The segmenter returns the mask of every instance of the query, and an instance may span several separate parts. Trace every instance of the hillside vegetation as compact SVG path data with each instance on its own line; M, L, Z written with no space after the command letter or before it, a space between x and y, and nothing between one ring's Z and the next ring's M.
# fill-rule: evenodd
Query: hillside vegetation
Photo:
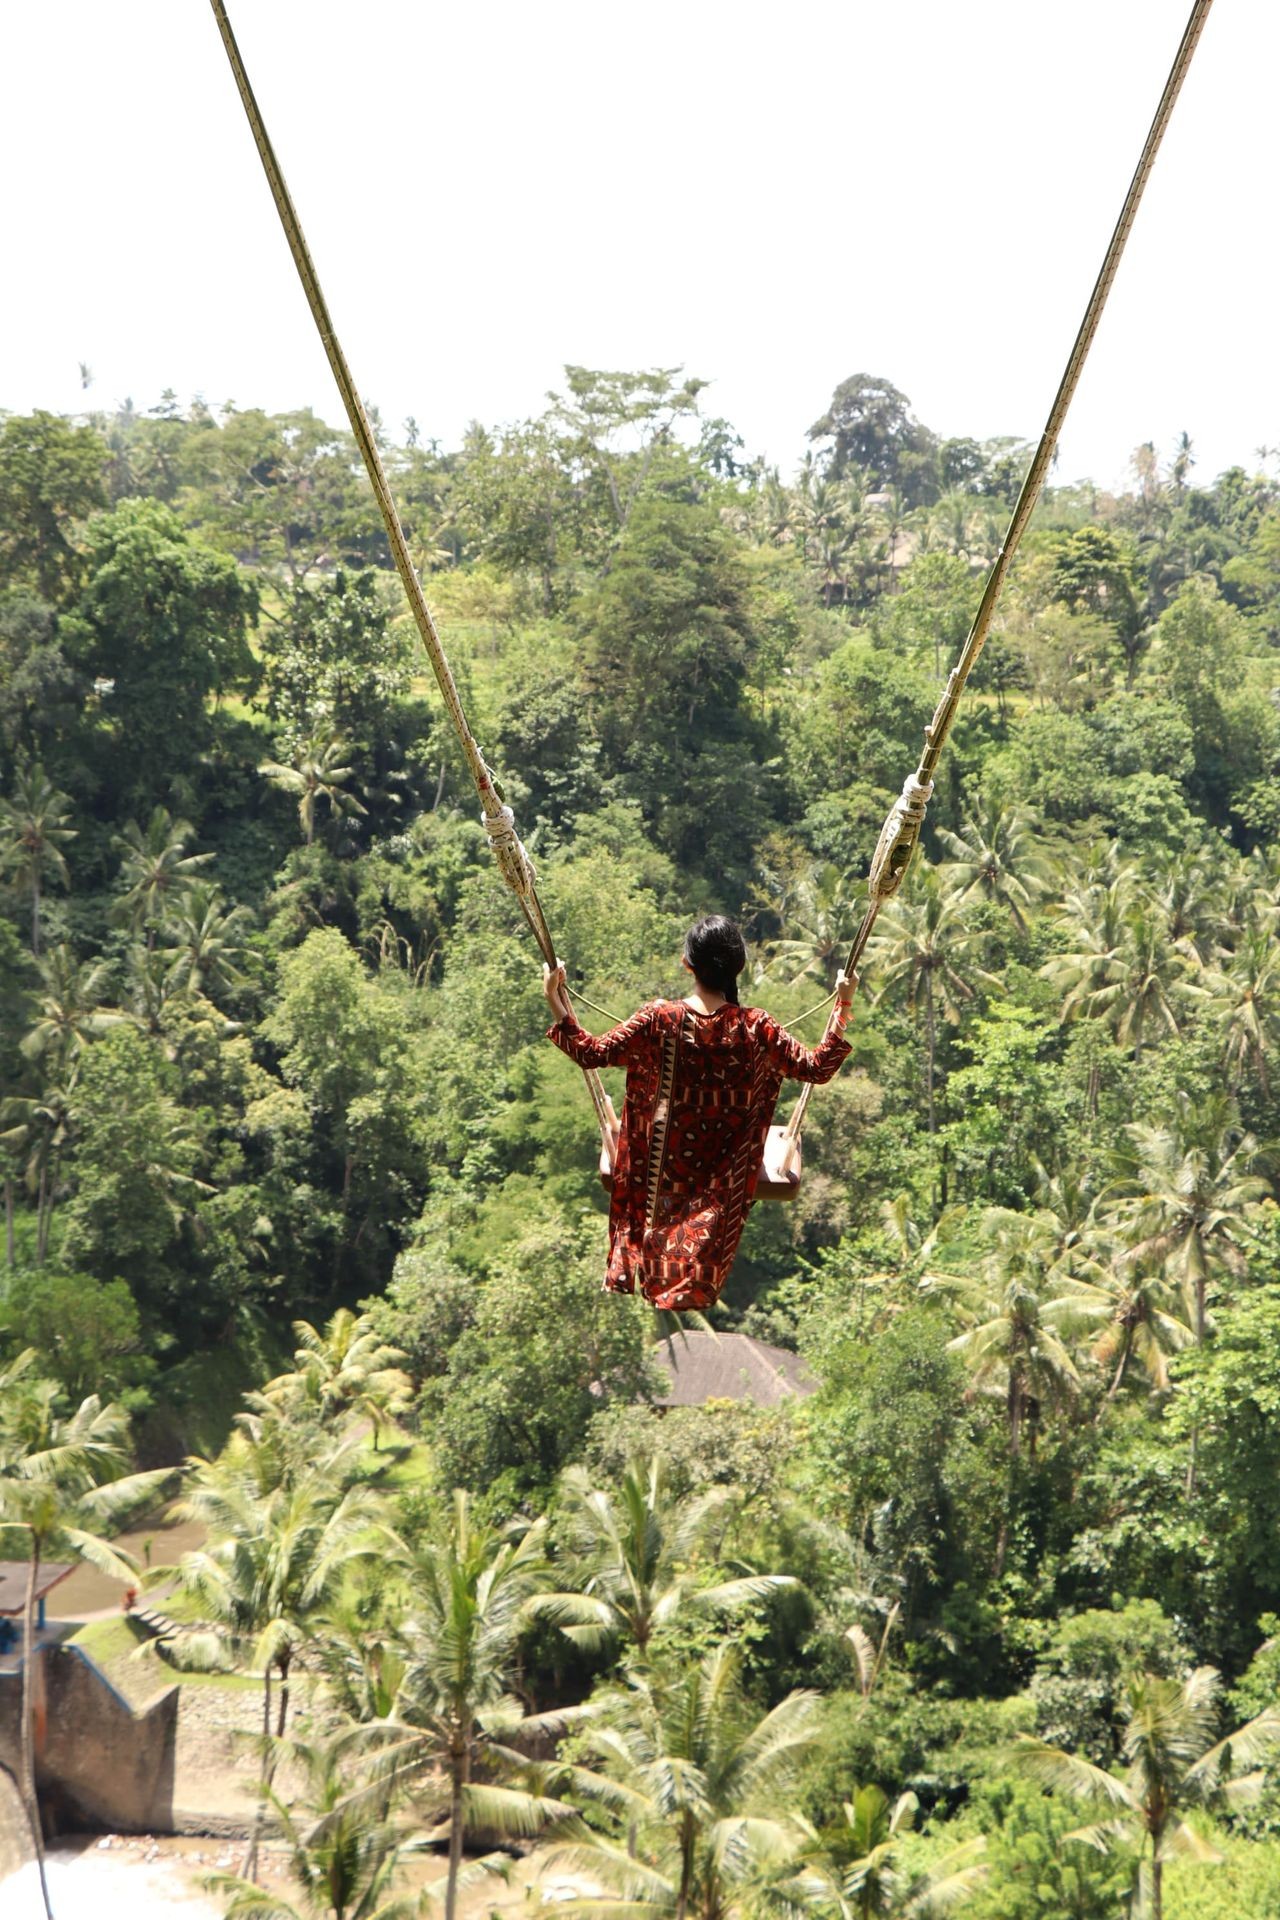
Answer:
M715 1322L799 1351L821 1388L778 1412L720 1405L659 1416L647 1310L600 1292L605 1228L590 1108L575 1070L547 1044L537 951L498 876L348 437L312 416L179 406L0 419L0 1152L7 1230L0 1300L0 1519L96 1395L112 1445L75 1456L72 1506L104 1477L199 1456L183 1491L210 1544L185 1570L192 1659L259 1672L301 1797L265 1813L288 1837L308 1912L329 1913L313 1856L345 1821L370 1902L394 1885L406 1821L451 1834L450 1920L464 1835L547 1839L596 1888L591 1913L896 1915L961 1900L977 1920L1115 1916L1138 1881L1157 1912L1262 1913L1280 1888L1271 1752L1280 1598L1280 484L1263 473L1197 474L1192 443L1137 449L1129 493L1054 488L1038 510L959 721L911 880L876 925L842 1077L814 1100L799 1203L756 1210ZM539 418L470 432L457 450L379 429L404 524L481 744L515 810L570 984L617 1014L676 986L683 929L707 910L740 916L754 954L745 996L792 1020L828 993L861 910L868 857L974 609L1028 456L1014 441L938 440L888 381L854 375L831 398L793 482L751 460L696 378L570 369Z

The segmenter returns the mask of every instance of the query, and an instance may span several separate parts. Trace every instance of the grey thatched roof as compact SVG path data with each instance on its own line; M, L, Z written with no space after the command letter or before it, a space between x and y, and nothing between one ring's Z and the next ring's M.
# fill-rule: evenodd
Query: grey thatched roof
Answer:
M774 1407L783 1400L815 1392L819 1383L808 1374L797 1355L738 1333L711 1333L691 1331L660 1343L654 1356L671 1377L671 1392L658 1398L657 1405L668 1407L701 1405L717 1399L745 1402L763 1407Z

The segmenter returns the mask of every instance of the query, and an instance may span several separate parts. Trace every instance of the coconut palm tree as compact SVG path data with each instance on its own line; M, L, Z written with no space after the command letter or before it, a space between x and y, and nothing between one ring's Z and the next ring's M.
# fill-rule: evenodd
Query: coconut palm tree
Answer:
M607 1888L605 1897L583 1897L562 1903L561 1910L582 1920L732 1920L758 1905L765 1884L778 1878L803 1846L807 1831L789 1807L797 1762L820 1739L819 1696L795 1691L762 1717L741 1688L741 1652L725 1640L698 1663L686 1663L670 1674L634 1673L621 1686L595 1698L580 1742L593 1765L573 1772L575 1798L593 1798L611 1818L617 1835L597 1833L550 1849L547 1867L566 1864Z
M767 945L768 968L790 983L810 977L828 987L833 984L842 959L853 937L860 911L852 871L822 860L802 868L788 881L766 871L759 904L771 913L778 913L785 931Z
M322 1422L329 1423L351 1413L372 1423L376 1449L379 1435L412 1401L412 1380L396 1363L406 1355L379 1339L372 1316L337 1310L321 1331L302 1319L293 1323L293 1331L300 1344L295 1354L295 1371L276 1377L262 1391L262 1399L284 1408L296 1402L314 1410Z
M1052 1262L1056 1223L1049 1217L993 1208L983 1214L982 1231L989 1248L975 1277L957 1282L961 1310L970 1325L949 1344L965 1360L976 1390L999 1396L1005 1402L1011 1463L1020 1457L1024 1432L1034 1455L1042 1407L1073 1398L1080 1391L1080 1375L1058 1328L1071 1317L1062 1275Z
M1180 1096L1172 1125L1160 1128L1134 1122L1125 1128L1131 1145L1119 1155L1120 1174L1099 1198L1099 1213L1119 1231L1134 1262L1152 1264L1180 1285L1198 1343L1206 1334L1208 1291L1216 1279L1241 1275L1255 1207L1272 1191L1270 1180L1250 1170L1260 1152L1255 1137L1241 1129L1232 1102L1219 1098L1193 1112L1186 1095Z
M415 1920L422 1910L418 1896L394 1891L402 1857L421 1848L422 1841L393 1809L395 1786L360 1766L359 1738L348 1728L311 1740L286 1739L277 1744L276 1760L286 1762L301 1784L298 1793L287 1802L271 1787L267 1798L287 1856L287 1869L296 1897L227 1873L214 1876L207 1883L222 1899L227 1920Z
M1243 930L1233 952L1202 976L1201 988L1208 1001L1209 1016L1219 1024L1222 1037L1222 1058L1231 1091L1236 1092L1251 1071L1264 1098L1270 1097L1271 1065L1280 1042L1280 950L1274 918L1251 917Z
M1069 895L1062 905L1061 918L1077 923L1079 943L1075 950L1055 956L1041 967L1041 975L1064 992L1062 1017L1065 1022L1080 1016L1107 1021L1120 1048L1131 1048L1136 1062L1153 1029L1178 1036L1177 1002L1186 996L1186 958L1169 941L1160 907L1122 875L1104 887L1091 887Z
M494 1782L494 1775L512 1777L529 1764L511 1743L524 1735L565 1725L572 1714L528 1718L510 1695L519 1635L528 1621L528 1599L546 1579L545 1520L500 1532L476 1521L467 1494L455 1492L449 1526L400 1559L413 1603L402 1633L405 1663L392 1729L401 1736L390 1748L388 1763L397 1776L435 1783L441 1834L448 1836L448 1865L444 1894L444 1920L455 1920L464 1838L469 1829L525 1838L570 1815L572 1809L553 1799Z
M132 943L126 955L121 999L127 1017L144 1032L157 1039L164 1036L166 1017L184 997L178 980L163 949L149 946L140 940Z
M19 891L31 897L31 951L38 956L41 950L41 906L45 881L56 880L67 886L70 877L62 848L76 837L76 830L67 824L73 813L69 796L54 787L40 764L19 769L15 777L12 799L0 800L0 873L8 874Z
M1164 922L1164 930L1171 945L1195 964L1207 959L1224 918L1225 893L1220 851L1206 844L1176 849L1155 860L1154 899Z
M219 888L211 882L196 880L188 887L166 920L163 930L170 977L176 986L197 996L208 995L212 1000L241 986L245 978L238 965L246 952L245 937L254 920L250 909L239 905L228 907Z
M1219 1718L1220 1677L1212 1667L1201 1667L1184 1680L1142 1674L1129 1683L1122 1750L1127 1767L1123 1778L1031 1737L1020 1735L1012 1756L1019 1770L1043 1787L1110 1810L1110 1816L1067 1837L1108 1852L1118 1847L1137 1853L1139 1861L1134 1910L1162 1920L1164 1870L1169 1861L1183 1856L1202 1863L1218 1863L1222 1857L1184 1818L1191 1809L1247 1806L1258 1799L1265 1778L1261 1769L1243 1773L1272 1751L1280 1739L1280 1708L1272 1707L1222 1740L1214 1740Z
M1125 1383L1131 1364L1141 1367L1153 1394L1169 1391L1168 1357L1195 1343L1195 1335L1177 1291L1160 1270L1123 1257L1089 1261L1082 1272L1078 1269L1062 1279L1062 1306L1073 1322L1096 1325L1099 1330L1091 1349L1093 1357L1112 1375L1104 1404L1112 1403Z
M104 1003L110 986L110 970L104 962L78 962L69 946L62 942L38 959L40 983L36 996L36 1019L22 1040L22 1052L29 1060L51 1059L55 1068L64 1069L75 1061L87 1041L122 1023L125 1017L119 1010Z
M631 1461L616 1490L595 1488L585 1468L572 1466L560 1478L568 1551L576 1590L534 1597L530 1609L559 1622L569 1638L590 1651L630 1644L645 1658L659 1629L695 1610L729 1610L796 1584L790 1576L745 1573L704 1586L697 1584L688 1565L700 1546L708 1545L714 1525L734 1503L734 1489L716 1486L697 1499L677 1501L670 1491L662 1454Z
M961 1005L976 998L978 984L993 985L990 976L972 962L986 936L966 924L959 896L945 885L936 869L921 867L891 907L881 911L870 945L869 962L880 982L876 1002L900 994L912 1015L923 1020L925 1032L925 1090L929 1133L937 1133L935 1090L939 1011L948 1023L958 1024Z
M35 1353L29 1349L0 1373L0 1554L15 1556L20 1548L29 1565L23 1612L22 1693L20 1711L20 1772L47 1916L51 1914L35 1779L32 1688L34 1679L36 1598L41 1566L56 1558L82 1559L110 1576L127 1582L137 1569L133 1560L107 1544L122 1518L138 1509L171 1477L168 1470L126 1475L128 1420L123 1408L89 1397L70 1417L56 1415L56 1387L34 1378Z
M119 916L136 930L145 929L148 951L154 948L159 927L166 917L178 908L183 897L213 854L190 854L185 850L195 830L188 821L173 818L164 806L155 807L145 829L131 820L114 842L122 857L120 876L123 889L118 905Z
M264 760L257 769L272 785L297 798L299 819L307 846L314 843L317 804L324 799L333 818L363 814L367 811L349 787L354 777L354 768L344 763L348 748L338 735L321 731L302 743L291 766Z
M915 1793L902 1793L894 1803L876 1784L855 1788L852 1799L843 1806L844 1827L834 1848L813 1832L799 1871L783 1882L780 1891L789 1908L845 1920L922 1920L955 1909L980 1888L987 1874L982 1836L954 1848L924 1871L911 1872L903 1865L901 1840L912 1826L919 1805Z
M972 815L964 818L959 834L940 826L937 836L950 857L942 870L946 881L954 885L961 903L976 895L1006 907L1020 933L1027 933L1026 915L1044 888L1049 864L1039 840L1041 823L1031 810L981 802Z
M1080 883L1068 889L1051 909L1054 920L1063 928L1069 943L1065 951L1052 957L1041 969L1041 975L1064 994L1062 1018L1068 1021L1080 1016L1089 995L1106 980L1114 956L1123 940L1126 918L1137 893L1137 871L1132 865L1117 865L1113 857L1102 871L1085 874Z
M194 1459L192 1480L177 1512L209 1529L204 1546L185 1554L174 1571L199 1608L204 1627L168 1644L179 1664L211 1665L221 1657L247 1659L263 1674L260 1794L243 1873L254 1878L274 1765L271 1741L282 1739L288 1725L292 1667L315 1622L334 1600L349 1567L387 1553L390 1537L380 1496L370 1488L350 1485L351 1444L315 1453L312 1432L290 1433L283 1423L258 1422L235 1432L217 1461ZM273 1682L279 1687L273 1728Z
M0 1103L0 1144L17 1153L25 1153L25 1185L36 1201L36 1266L44 1266L63 1153L72 1135L78 1064L73 1059L63 1071L49 1079L38 1094L12 1097Z

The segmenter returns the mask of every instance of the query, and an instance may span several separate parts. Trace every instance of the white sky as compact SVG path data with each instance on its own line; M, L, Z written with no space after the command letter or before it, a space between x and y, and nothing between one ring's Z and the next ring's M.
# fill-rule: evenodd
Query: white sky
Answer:
M1038 435L1190 6L1190 0L656 0L625 7L596 0L229 0L230 14L357 379L394 432L411 412L425 435L453 446L470 417L494 423L538 412L564 361L614 368L676 363L714 382L707 401L789 471L838 380L858 370L888 376L938 433ZM205 0L64 0L0 9L0 260L0 409L154 403L164 387L222 402L340 414ZM1201 479L1280 441L1276 352L1279 8L1275 0L1218 0L1175 115L1065 435L1058 477L1118 483L1137 442L1193 434ZM95 374L90 395L80 393L79 361Z

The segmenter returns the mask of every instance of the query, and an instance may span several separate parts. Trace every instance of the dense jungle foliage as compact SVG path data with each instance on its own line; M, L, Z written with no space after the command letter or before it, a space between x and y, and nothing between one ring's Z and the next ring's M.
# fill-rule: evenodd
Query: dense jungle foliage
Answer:
M310 414L181 405L169 394L149 412L0 418L0 1144L8 1235L0 1277L0 1514L36 1537L21 1501L42 1475L66 1493L51 1543L123 1472L197 1457L183 1493L210 1539L182 1577L227 1657L263 1673L294 1788L272 1803L311 1912L330 1913L309 1808L341 1807L368 1912L392 1883L409 1815L453 1835L447 1905L459 1891L462 1835L547 1835L596 1888L592 1914L906 1914L961 1899L977 1920L1115 1916L1132 1891L1172 1916L1280 1912L1280 1774L1266 1773L1280 1689L1280 483L1236 468L1202 485L1190 443L1137 449L1129 493L1056 487L1038 510L945 761L919 861L869 947L846 1071L813 1101L801 1200L755 1211L715 1323L799 1352L820 1388L773 1411L725 1403L659 1414L651 1315L599 1290L605 1233L590 1110L578 1074L546 1041L538 955L498 877L349 439ZM702 911L739 915L754 951L746 997L793 1021L828 991L860 912L867 861L996 553L1029 450L931 434L888 381L855 375L834 393L794 482L749 457L694 378L570 369L540 417L440 446L378 427L407 533L480 741L515 809L571 984L618 1013L676 986L682 931ZM296 1551L264 1613L248 1561Z

